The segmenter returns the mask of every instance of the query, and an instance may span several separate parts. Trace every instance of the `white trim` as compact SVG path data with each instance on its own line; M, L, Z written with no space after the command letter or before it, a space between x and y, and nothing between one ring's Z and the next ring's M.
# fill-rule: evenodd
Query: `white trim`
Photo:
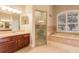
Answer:
M67 26L69 23L67 22L68 18L67 20L67 14L70 12L77 12L78 13L77 20L78 18L78 23L70 23L72 24L78 24L78 28L79 26L79 10L67 10L69 11L64 11L57 14L57 32L75 32L77 31L70 31L67 29L68 27ZM64 14L66 15L66 26L66 30L62 31L63 30L60 31L58 28L59 23L58 22L58 17L63 14ZM61 23L59 24L63 24L65 23ZM79 28L78 29L79 31Z

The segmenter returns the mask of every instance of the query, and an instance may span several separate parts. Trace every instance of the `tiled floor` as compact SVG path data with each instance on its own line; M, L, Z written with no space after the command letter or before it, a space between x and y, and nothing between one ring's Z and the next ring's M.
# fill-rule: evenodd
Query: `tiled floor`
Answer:
M16 53L79 53L79 47L70 46L68 45L59 43L53 42L48 41L48 45L41 46L33 47L35 48L27 47L23 48L15 52Z
M30 47L26 47L20 50L15 52L16 53L56 53L63 52L67 52L64 50L59 48L47 46L40 46L38 47L32 48Z

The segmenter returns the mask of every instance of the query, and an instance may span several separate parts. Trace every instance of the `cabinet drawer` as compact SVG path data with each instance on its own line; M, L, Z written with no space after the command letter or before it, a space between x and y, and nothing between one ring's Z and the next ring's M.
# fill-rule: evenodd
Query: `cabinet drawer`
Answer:
M5 52L14 52L17 48L17 42L15 41L10 41L12 42L8 42L7 48Z
M22 48L24 43L23 39L18 39L18 48Z
M10 38L2 38L1 40L0 38L0 43L2 43L7 42L13 40Z
M12 52L16 50L17 46L17 45L16 41L10 41L8 42L7 42L0 44L0 52Z
M24 34L23 37L29 37L29 34Z

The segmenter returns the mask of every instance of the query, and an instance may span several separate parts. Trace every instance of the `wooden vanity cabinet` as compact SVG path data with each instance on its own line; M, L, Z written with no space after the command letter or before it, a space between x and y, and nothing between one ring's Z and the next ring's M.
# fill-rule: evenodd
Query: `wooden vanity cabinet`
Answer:
M23 44L24 42L23 46L29 45L30 41L29 39L30 39L29 33L28 35L24 34L23 37Z
M29 43L30 37L29 39L30 35L28 34L20 34L22 35L10 36L11 37L0 38L0 52L4 53L13 52L21 48L29 45Z
M6 53L11 52L12 52L16 50L17 46L17 41L12 38L14 37L8 37L0 39L1 40L4 40L2 42L0 41L0 52L4 52L2 53L8 52Z
M18 48L21 48L28 45L29 43L29 41L30 37L29 39L29 34L25 35L27 34L25 34L17 36L18 46Z
M18 49L23 47L23 43L24 45L23 40L23 39L22 35L19 35L15 38L17 38L17 45Z

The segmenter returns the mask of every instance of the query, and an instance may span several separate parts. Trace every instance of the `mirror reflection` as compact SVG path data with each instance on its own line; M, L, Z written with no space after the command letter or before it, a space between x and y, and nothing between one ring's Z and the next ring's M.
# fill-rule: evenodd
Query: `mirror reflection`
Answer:
M12 30L16 27L17 30L19 30L19 26L20 26L19 22L20 18L20 15L16 14L12 14L0 12L0 31L11 31Z
M11 18L11 14L8 14L0 12L0 31L2 31L6 30L4 31L8 30L6 31L11 30L12 26L11 25L12 19Z

